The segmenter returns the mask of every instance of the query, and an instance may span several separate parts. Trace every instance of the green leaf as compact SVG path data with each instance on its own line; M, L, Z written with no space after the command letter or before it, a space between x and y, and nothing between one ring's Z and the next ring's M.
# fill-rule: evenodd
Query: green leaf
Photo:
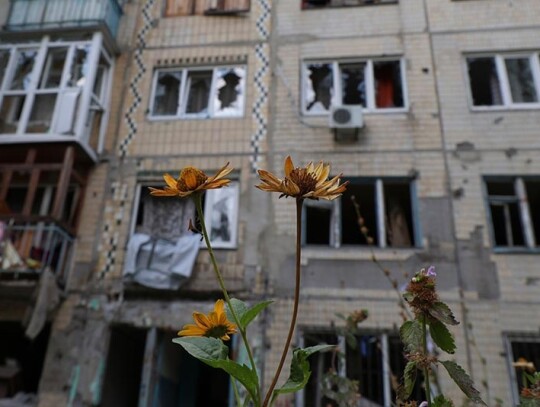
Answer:
M417 366L416 362L409 361L406 366L404 371L403 378L403 385L399 389L399 397L401 401L406 401L410 396L414 387L416 381L417 375Z
M437 346L447 353L454 354L456 347L453 335L443 323L439 321L435 321L430 323L429 328L431 337Z
M441 302L435 302L429 310L430 315L434 318L446 324L451 325L458 325L459 323L455 318L451 310L445 303Z
M400 329L400 336L404 346L406 352L415 352L422 348L422 328L419 322L415 320L404 322Z
M254 305L250 308L248 308L248 305L244 302L235 298L231 298L231 304L239 320L242 329L246 328L260 312L274 301L266 301L260 302ZM226 311L227 317L230 321L235 322L231 312L227 307Z
M452 361L441 361L440 363L445 367L449 374L452 379L469 399L476 403L486 405L482 399L481 399L479 391L474 387L474 384L469 376L461 366L456 363Z
M202 362L212 367L222 369L240 382L246 389L253 400L258 400L258 388L259 388L257 372L245 365L241 365L233 361L228 358L229 349L220 339L204 337L182 337L173 339L173 342L182 346L188 353Z
M280 394L293 393L298 391L305 387L311 374L307 358L312 354L319 351L323 352L335 348L335 345L319 345L302 349L295 349L293 352L293 357L291 363L289 377L282 387L273 391L272 401Z
M451 400L450 400L446 398L442 395L438 395L433 401L432 403L432 407L454 407L454 405Z

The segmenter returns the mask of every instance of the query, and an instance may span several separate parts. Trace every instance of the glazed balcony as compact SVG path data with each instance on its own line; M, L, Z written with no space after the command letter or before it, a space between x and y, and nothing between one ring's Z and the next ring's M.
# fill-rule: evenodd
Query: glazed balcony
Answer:
M11 0L10 9L4 30L21 32L32 31L72 30L92 28L99 28L114 38L118 30L119 22L122 14L122 10L117 0Z

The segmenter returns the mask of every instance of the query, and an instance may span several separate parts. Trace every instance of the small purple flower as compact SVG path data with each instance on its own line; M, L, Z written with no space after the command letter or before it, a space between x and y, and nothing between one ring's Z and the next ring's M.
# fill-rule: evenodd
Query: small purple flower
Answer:
M423 401L419 406L420 407L427 407L428 405L427 401Z
M426 276L432 276L432 277L436 276L435 268L434 266L430 266L427 271Z

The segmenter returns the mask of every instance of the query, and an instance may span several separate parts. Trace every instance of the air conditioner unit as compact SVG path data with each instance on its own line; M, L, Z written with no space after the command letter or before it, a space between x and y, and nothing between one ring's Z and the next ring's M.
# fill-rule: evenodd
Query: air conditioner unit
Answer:
M363 121L363 113L362 111L363 107L359 105L340 105L336 106L331 106L330 110L329 121L329 127L335 129L355 129L362 128L364 124Z

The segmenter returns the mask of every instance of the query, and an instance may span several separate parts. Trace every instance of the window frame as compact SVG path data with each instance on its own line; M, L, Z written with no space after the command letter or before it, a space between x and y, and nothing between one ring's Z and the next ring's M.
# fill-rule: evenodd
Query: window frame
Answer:
M390 344L389 337L393 334L399 338L399 333L395 333L390 330L379 330L366 328L359 331L355 336L377 336L381 343L381 347L383 387L384 407L389 407L393 405L392 392L391 384L392 380L390 366ZM328 328L323 327L319 328L318 327L300 327L298 336L299 348L305 348L305 336L310 334L324 334L335 335L337 339L337 346L342 353L346 354L347 343L344 335L340 335L338 331ZM306 390L304 386L300 391L296 393L294 407L305 407L305 394ZM347 362L345 357L343 361L339 366L338 373L341 377L347 377Z
M520 400L519 387L516 372L516 368L512 365L516 360L512 348L512 343L518 342L537 343L540 345L540 336L536 333L525 333L507 332L503 332L503 345L505 350L506 362L507 367L510 380L510 388L512 397L513 405L520 405Z
M465 54L463 59L466 82L468 100L471 111L481 112L486 111L517 110L540 109L540 52L536 51L516 51L514 52L476 53L469 53ZM474 105L473 91L471 85L471 78L469 74L469 67L468 60L473 58L493 58L495 63L496 70L499 83L499 90L501 93L502 104L498 105ZM505 59L528 58L532 75L534 87L536 92L537 102L525 103L514 103L512 100L512 93L508 76Z
M417 191L417 179L406 177L343 177L343 179L351 182L351 184L363 185L373 185L375 190L376 226L376 230L370 231L372 235L376 233L378 244L369 245L357 244L341 245L342 232L341 225L342 217L341 202L344 197L340 197L332 201L318 201L306 200L303 207L302 226L302 245L307 248L312 247L327 247L333 249L345 249L353 247L372 247L380 249L405 250L418 249L422 248L422 235L419 214L419 206ZM410 247L395 247L388 245L387 238L387 228L385 219L386 213L384 190L385 183L401 183L409 186L411 213L412 235L414 242ZM306 243L307 235L307 223L306 206L317 207L330 208L331 212L329 244L325 245L310 244Z
M391 0L373 1L369 2L366 0L362 0L364 1L362 4L350 5L345 4L341 5L337 5L333 6L332 4L321 6L314 6L306 5L304 0L300 0L300 7L302 11L309 10L331 9L335 9L355 7L383 6L386 5L395 5L399 3L399 0Z
M240 180L233 179L226 190L234 190L233 195L235 204L231 213L233 220L231 223L231 237L230 242L219 242L210 240L213 249L232 249L234 250L238 248L239 216L240 194ZM137 224L137 217L139 212L143 188L154 187L160 188L163 182L153 176L148 178L140 180L136 183L130 223L128 240L135 232ZM214 202L215 198L211 196L220 192L220 188L215 190L206 190L203 208L203 214L205 218L205 222L208 230L210 231L211 223L211 215L208 211L211 202ZM207 249L205 242L201 241L200 249ZM185 200L190 198L181 198ZM188 229L186 224L185 230Z
M212 119L241 118L245 117L247 67L246 63L237 65L192 66L178 67L166 67L162 68L158 67L154 69L152 81L147 118L152 121L199 119ZM231 115L221 115L215 111L214 100L217 89L217 73L219 69L228 69L242 68L245 76L240 81L242 99L239 103L239 113ZM177 72L181 73L180 89L179 90L177 112L173 115L156 115L153 113L156 101L156 93L158 78L160 72ZM187 80L189 72L201 72L204 71L212 71L211 85L208 98L207 113L186 113L187 102L189 94L189 89L187 86Z
M540 236L535 236L534 226L532 224L531 209L527 197L526 181L540 181L540 176L501 175L503 176L491 175L486 175L482 177L482 189L487 219L487 224L489 232L491 245L494 252L499 253L518 252L527 253L540 253L540 249L537 240L540 240ZM524 246L505 246L497 245L496 240L491 207L493 203L516 202L518 205L520 222L523 230L523 234ZM512 183L515 195L510 196L500 195L489 195L487 186L488 182L498 182L502 182Z
M306 110L306 99L308 80L308 66L312 64L330 64L332 67L332 75L333 83L330 107L335 106L341 106L342 95L341 86L335 86L341 83L340 74L340 65L349 64L366 64L364 78L366 85L366 106L362 108L363 113L374 114L382 114L403 113L409 111L409 106L408 89L406 77L406 61L404 55L395 55L397 56L374 57L343 59L315 59L311 58L301 61L300 83L301 95L301 114L307 117L327 116L330 112L330 108L327 112L314 112ZM399 62L403 103L403 107L385 108L377 108L375 94L375 81L374 77L373 64L379 62Z

